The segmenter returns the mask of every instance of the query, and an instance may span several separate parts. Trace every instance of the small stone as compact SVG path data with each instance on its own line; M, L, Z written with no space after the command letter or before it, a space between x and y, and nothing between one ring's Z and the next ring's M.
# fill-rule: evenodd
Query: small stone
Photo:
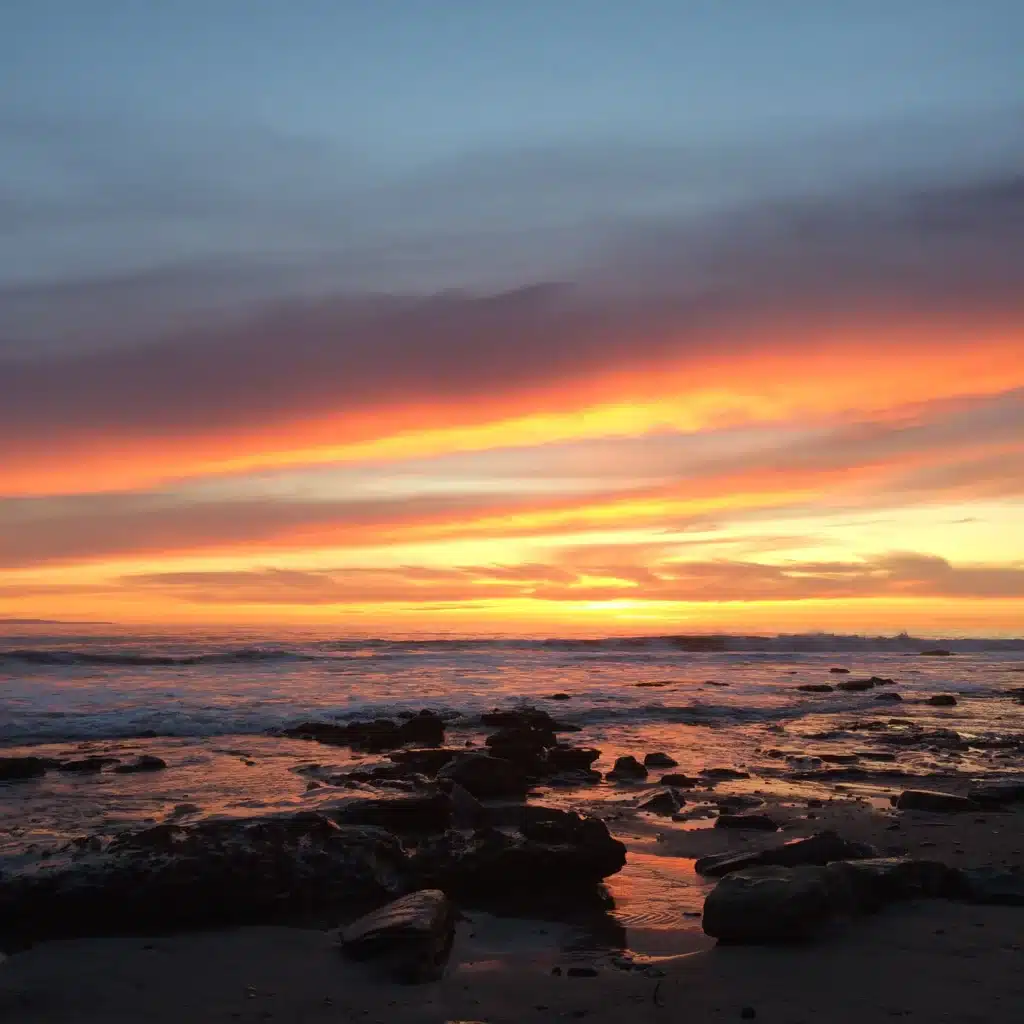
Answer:
M678 812L685 801L670 788L652 795L638 805L637 809L665 816L670 816Z
M958 703L955 696L946 694L934 695L928 698L927 703L932 706L939 706L943 707L954 706Z
M653 752L645 755L643 764L648 768L655 767L666 767L670 768L678 766L678 761L663 752Z
M167 768L167 764L162 758L151 755L142 755L133 761L115 766L114 772L120 774L130 774L160 771Z
M633 755L626 755L617 758L611 771L607 773L606 778L615 781L633 781L646 779L648 774L647 768L642 765Z
M596 968L581 966L568 967L566 973L568 977L583 978L590 978L597 977L599 972Z
M766 815L748 814L722 814L716 819L715 828L742 830L766 831L775 832L780 828L778 823Z
M832 674L850 674L850 669L843 667L833 667L828 670Z

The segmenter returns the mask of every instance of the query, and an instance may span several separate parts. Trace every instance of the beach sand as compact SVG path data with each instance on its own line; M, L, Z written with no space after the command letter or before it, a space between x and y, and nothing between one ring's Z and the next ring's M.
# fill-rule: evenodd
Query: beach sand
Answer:
M700 932L699 919L690 915L709 885L696 881L678 900L667 886L656 926L626 930L648 952L628 964L617 950L574 948L558 923L505 919L472 911L460 921L450 966L441 982L412 987L395 984L371 964L350 962L340 953L332 932L293 928L252 928L158 937L97 938L41 943L0 965L0 1020L13 1024L81 1024L281 1021L293 1024L334 1021L401 1022L489 1021L498 1022L573 1020L631 1022L759 1020L789 1024L861 1024L902 1018L913 1022L1016 1023L1024 1010L1024 909L926 900L890 907L874 916L841 923L821 940L795 947L718 947ZM906 852L959 864L1021 865L1024 830L1024 811L951 815L894 813L878 800L864 802L846 791L805 818L790 801L791 837L834 826L850 838L870 840L885 852ZM659 827L648 816L617 822L634 853L632 864L610 884L621 904L646 900L653 865L685 881L695 855L767 841L720 829ZM569 967L594 967L596 976L571 977Z

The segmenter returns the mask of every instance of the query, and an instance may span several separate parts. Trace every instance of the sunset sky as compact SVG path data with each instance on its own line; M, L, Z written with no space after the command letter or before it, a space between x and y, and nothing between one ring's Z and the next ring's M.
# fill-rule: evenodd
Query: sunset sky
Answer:
M1024 85L1021 0L861 0L857 3L546 0L427 2L15 0L0 17L0 617L217 625L314 625L373 632L608 633L810 630L1024 635Z

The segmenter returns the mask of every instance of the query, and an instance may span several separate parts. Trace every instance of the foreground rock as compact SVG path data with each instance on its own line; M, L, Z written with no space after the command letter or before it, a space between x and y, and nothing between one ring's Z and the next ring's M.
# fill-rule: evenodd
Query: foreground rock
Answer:
M833 861L871 858L877 856L877 851L867 844L845 840L833 831L824 831L808 837L754 851L711 855L697 860L695 866L696 873L711 877L720 877L749 867L825 865Z
M377 958L386 960L392 972L401 982L418 983L437 980L442 976L453 945L455 930L455 909L447 896L439 890L422 890L403 897L356 920L341 931L340 942L345 952L355 959Z
M703 911L702 926L705 933L726 943L760 943L804 940L818 933L834 914L833 902L824 868L796 868L765 866L743 869L725 877L706 898Z
M680 763L665 753L660 751L646 754L643 763L647 768L675 768Z
M894 801L896 808L902 810L911 810L944 813L954 813L978 810L979 806L975 801L967 797L947 793L925 790L905 790Z
M1024 801L1024 778L986 782L980 782L971 787L967 794L968 798L980 806L987 808L998 808L1012 803Z
M957 697L947 694L939 694L928 697L927 704L933 706L948 707L957 705Z
M684 799L671 789L666 789L647 798L638 805L639 810L670 817L681 810L685 803Z
M46 774L48 763L43 758L31 757L6 757L0 758L0 781L9 781L22 780L42 777Z
M938 862L908 858L872 858L833 862L823 866L767 866L746 868L725 876L705 901L703 921L704 932L726 943L768 943L800 941L817 935L836 918L873 912L893 902L914 898L971 898L972 892L967 873Z
M517 833L494 828L481 829L472 833L450 832L425 842L412 857L415 870L422 883L486 905L564 904L591 898L597 883L625 866L626 846L612 837L602 820L547 808L530 808L531 813L522 818Z
M305 812L288 816L161 825L120 836L106 844L88 843L22 872L0 876L0 929L30 938L96 934L110 931L155 930L276 922L308 914L321 914L336 906L375 905L409 888L413 874L398 837L376 827L340 825L322 813Z

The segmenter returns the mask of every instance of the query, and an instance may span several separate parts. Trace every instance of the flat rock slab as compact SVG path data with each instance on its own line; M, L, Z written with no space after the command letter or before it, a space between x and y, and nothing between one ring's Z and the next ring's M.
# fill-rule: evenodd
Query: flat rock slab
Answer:
M973 786L968 792L967 798L984 807L999 807L1007 804L1024 801L1024 778L1017 780L1013 779L993 782L981 782Z
M435 889L426 889L404 896L356 920L341 931L340 941L344 951L357 960L378 957L385 958L399 980L415 983L436 980L443 974L454 940L455 926L455 907L444 893Z
M928 790L905 790L895 800L896 808L902 810L914 810L944 813L954 813L978 810L980 806L973 800L964 796Z
M849 841L830 831L824 831L811 836L759 850L712 855L698 859L695 864L695 869L698 874L710 877L721 877L750 867L777 866L825 865L833 861L860 859L877 856L877 851L867 844Z

